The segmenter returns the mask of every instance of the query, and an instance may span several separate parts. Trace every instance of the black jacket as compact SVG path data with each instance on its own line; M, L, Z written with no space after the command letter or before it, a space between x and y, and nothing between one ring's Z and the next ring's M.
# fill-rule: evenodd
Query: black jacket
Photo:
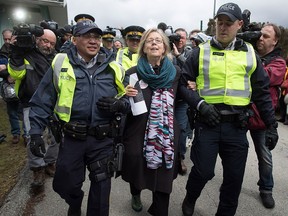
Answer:
M47 71L51 65L53 59L55 55L54 53L48 56L41 53L38 49L39 48L34 48L29 50L22 56L17 56L12 53L9 62L13 67L21 67L21 62L23 65L25 59L28 61L31 67L30 68L26 68L26 72L25 76L21 81L21 83L19 87L18 96L20 100L23 105L23 107L28 107L29 105L29 101L36 90L37 89L40 82Z

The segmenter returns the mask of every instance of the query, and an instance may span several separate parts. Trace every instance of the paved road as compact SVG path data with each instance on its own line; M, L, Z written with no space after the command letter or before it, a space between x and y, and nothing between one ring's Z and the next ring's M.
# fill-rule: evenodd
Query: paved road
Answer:
M280 123L279 128L280 139L276 149L273 150L274 170L274 182L275 180L274 195L276 205L274 209L265 209L262 205L260 199L257 185L258 177L258 163L252 142L249 135L250 146L249 153L243 186L239 201L239 206L237 210L236 216L288 216L288 127ZM148 215L147 210L151 203L151 194L148 190L142 191L142 200L144 207L141 213L137 213L132 210L130 206L130 202L129 185L120 178L112 179L112 187L110 207L110 216L141 216ZM206 186L196 204L194 216L208 216L215 215L219 199L219 190L222 180L222 172L221 161L218 160L215 172L215 176ZM40 202L35 204L34 213L26 214L25 216L31 215L36 216L63 216L67 215L68 205L51 189L52 178L47 177L46 181L45 190L43 194L37 198ZM5 205L0 210L0 216L18 216L23 215L23 208L29 197L29 188L31 173L27 169L22 175L21 180L11 193L7 200ZM185 195L185 187L188 176L180 176L174 181L173 190L171 196L169 214L171 216L182 216L181 204ZM87 193L89 185L88 179L84 184L83 188L86 193L83 201L82 216L86 211ZM186 163L191 168L191 162L188 157L190 150L188 148Z

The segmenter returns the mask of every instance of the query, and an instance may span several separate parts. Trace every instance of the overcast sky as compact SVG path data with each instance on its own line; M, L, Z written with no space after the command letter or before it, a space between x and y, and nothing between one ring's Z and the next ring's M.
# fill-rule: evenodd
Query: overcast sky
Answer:
M95 22L100 28L104 29L108 26L117 28L126 27L130 25L139 25L145 28L156 27L161 22L165 22L168 26L172 26L174 30L179 27L185 28L188 32L195 28L200 29L201 19L203 22L203 30L206 30L209 18L213 18L214 8L214 1L216 2L215 14L220 6L225 3L232 2L225 0L144 0L67 0L68 16L69 22L74 19L74 16L80 13L87 13L93 15L96 21ZM288 28L288 11L287 13L288 4L288 0L283 0L261 1L262 3L258 0L234 0L233 2L238 4L242 10L248 9L251 13L250 22L272 22L285 27Z

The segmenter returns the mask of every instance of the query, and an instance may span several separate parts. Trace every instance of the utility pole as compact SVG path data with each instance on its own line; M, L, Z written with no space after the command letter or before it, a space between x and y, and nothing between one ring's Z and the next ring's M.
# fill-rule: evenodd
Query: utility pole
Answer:
M216 5L216 0L214 0L214 4L213 15L213 20L214 18L216 14L215 15Z

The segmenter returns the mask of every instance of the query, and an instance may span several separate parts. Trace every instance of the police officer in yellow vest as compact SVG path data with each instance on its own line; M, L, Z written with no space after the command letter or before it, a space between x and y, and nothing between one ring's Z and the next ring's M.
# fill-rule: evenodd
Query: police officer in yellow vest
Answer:
M240 39L236 38L237 32L243 26L242 14L241 10L237 4L231 3L227 3L220 7L215 17L216 21L216 36L210 40L199 45L185 63L182 76L180 90L190 106L198 110L198 114L195 125L195 134L190 157L193 162L193 166L190 173L186 187L186 194L182 206L182 211L185 216L189 216L193 215L195 204L203 189L206 183L214 177L214 171L218 153L222 161L223 169L223 182L220 188L220 200L217 211L216 216L230 216L235 215L244 174L249 144L246 138L248 117L248 107L251 99L256 104L267 127L266 138L266 145L273 149L278 141L277 124L275 118L269 91L269 79L263 68L259 57L255 55L255 52L251 44L247 43ZM196 91L187 88L187 81L196 81L197 87Z
M140 41L140 40L145 29L139 26L135 26L133 25L127 27L121 32L127 46L118 50L116 58L116 61L122 65L124 67L125 71L132 67L136 65L138 60L138 55L137 53Z
M113 44L115 36L116 36L116 31L115 31L111 28L109 27L103 31L102 40L102 45L107 56L111 55L112 54L115 59L117 51Z
M87 211L87 215L109 215L109 197L111 186L111 176L113 176L113 167L109 166L113 155L113 123L115 112L124 112L129 110L130 106L128 101L124 96L124 80L125 72L123 68L111 58L100 58L100 50L102 30L98 28L96 24L90 20L85 20L77 23L73 32L73 46L66 53L57 54L52 63L52 67L48 71L40 84L38 89L31 100L31 110L30 114L31 128L31 143L35 143L31 151L36 155L42 155L43 151L43 142L41 138L41 134L47 123L47 119L54 111L60 119L63 134L56 167L56 171L53 183L53 188L66 202L69 206L68 215L81 215L81 205L84 194L81 188L82 184L85 180L85 171L87 166L90 173L89 178L91 182L88 198Z

